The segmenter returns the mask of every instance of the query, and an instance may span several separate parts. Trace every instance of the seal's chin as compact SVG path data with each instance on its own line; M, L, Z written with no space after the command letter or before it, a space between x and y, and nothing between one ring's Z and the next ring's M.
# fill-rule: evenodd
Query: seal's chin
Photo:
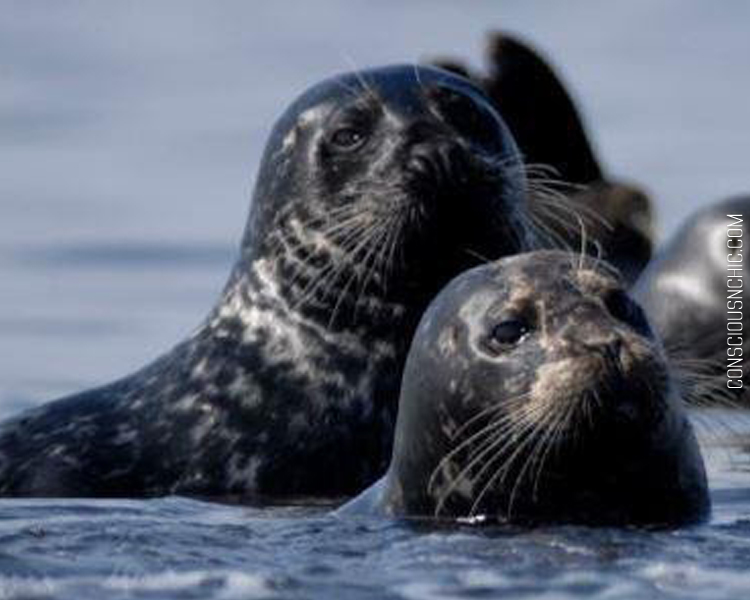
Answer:
M483 515L500 521L526 524L559 522L600 524L657 523L661 517L648 503L648 497L668 497L675 493L661 487L671 475L659 475L668 454L659 440L670 410L658 361L638 365L641 376L635 377L605 357L588 356L555 361L542 367L526 401L509 408L498 422L514 423L505 430L512 443L496 444L496 451L481 455L485 469L478 467L472 471L477 475L466 492L466 505L458 508L468 517Z
M553 429L536 437L520 452L503 458L490 476L497 483L489 489L475 488L483 495L478 502L476 492L464 516L486 515L501 522L518 524L569 523L598 525L655 524L668 521L667 514L660 516L659 511L665 511L671 500L681 501L682 493L672 484L673 475L665 471L667 466L661 451L647 435L634 439L622 431L610 431L608 440L571 429L564 433ZM654 500L661 504L652 507Z

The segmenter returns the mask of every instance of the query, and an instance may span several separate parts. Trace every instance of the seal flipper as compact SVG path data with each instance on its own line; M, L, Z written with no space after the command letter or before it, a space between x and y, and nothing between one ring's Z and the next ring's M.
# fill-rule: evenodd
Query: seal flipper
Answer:
M552 167L554 181L548 180L554 190L568 196L564 206L558 192L552 199L530 197L530 207L539 209L539 217L546 221L544 213L554 212L555 216L545 224L554 232L553 245L567 245L575 251L582 246L581 225L586 227L586 240L590 242L588 250L592 255L600 253L620 270L629 283L633 283L652 256L653 218L649 197L639 188L608 177L598 160L581 115L568 88L546 59L528 44L506 32L493 32L487 47L487 74L477 73L460 62L452 59L437 59L434 64L468 79L482 88L505 119L519 146L528 165ZM539 177L539 184L545 185L545 177Z
M467 78L484 90L505 119L523 153L526 163L548 165L554 168L559 178L572 184L586 184L603 179L604 175L588 138L580 115L571 96L559 77L544 59L528 45L514 37L502 32L493 32L490 37L487 53L488 71L486 75L478 75L461 63L450 59L440 59L433 62L438 66Z
M570 94L548 62L523 42L506 34L496 32L491 35L488 54L489 62L489 76L484 79L484 87L510 123L510 128L526 156L527 162L551 165L556 169L561 179L571 183L584 184L603 179L604 175L587 136L581 117Z

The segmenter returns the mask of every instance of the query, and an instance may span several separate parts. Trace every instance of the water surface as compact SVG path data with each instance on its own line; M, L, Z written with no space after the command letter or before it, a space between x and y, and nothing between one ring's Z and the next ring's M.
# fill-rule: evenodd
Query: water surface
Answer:
M749 458L742 450L706 445L711 470L714 508L710 523L673 531L562 526L527 529L468 526L430 526L417 522L348 518L332 515L327 507L250 508L206 503L182 497L143 501L123 500L4 500L0 505L0 598L53 598L74 600L136 598L290 598L415 599L454 598L657 598L731 600L746 597L750 587L750 513ZM699 421L707 432L728 431L717 424L726 421L727 415L701 414Z

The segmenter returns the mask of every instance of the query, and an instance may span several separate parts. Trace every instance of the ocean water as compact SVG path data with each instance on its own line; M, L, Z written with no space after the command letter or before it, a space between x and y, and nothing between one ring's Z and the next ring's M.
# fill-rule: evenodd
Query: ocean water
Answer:
M259 509L206 503L177 497L152 500L3 500L0 504L0 598L94 600L189 598L201 599L308 598L395 599L417 600L473 598L638 599L657 598L727 600L746 598L750 589L750 476L748 455L738 449L706 443L707 455L712 474L713 516L708 524L671 531L560 526L525 529L460 525L439 527L417 522L337 517L326 507L287 507ZM710 432L732 415L701 413L699 421Z
M750 188L750 111L747 107L750 5L742 0L636 0L618 5L585 0L566 2L515 0L472 2L254 2L140 1L113 3L2 0L0 8L0 419L48 399L108 381L137 368L185 336L209 310L229 271L242 229L258 161L274 118L307 86L337 71L449 55L480 63L484 32L501 27L524 36L551 57L578 100L603 163L612 175L634 181L652 192L664 238L695 208ZM344 520L330 515L327 507L262 509L210 504L179 498L146 501L0 500L0 598L478 598L497 597L572 598L741 598L750 595L750 463L739 433L750 419L743 413L696 415L704 429L715 509L710 523L673 532L565 527L526 531L461 527L435 529L402 522Z

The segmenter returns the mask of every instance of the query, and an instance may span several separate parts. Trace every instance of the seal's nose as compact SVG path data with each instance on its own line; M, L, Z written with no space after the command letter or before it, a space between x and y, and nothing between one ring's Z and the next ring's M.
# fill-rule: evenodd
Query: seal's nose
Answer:
M416 184L437 188L451 187L462 183L467 176L466 159L464 152L459 144L449 139L432 139L413 144L409 149L405 166L407 171Z
M584 346L593 354L599 356L603 361L606 369L610 372L610 376L616 376L620 377L624 375L623 360L622 362L623 341L618 337L611 337L604 339L591 342L584 342Z
M602 357L609 363L619 368L621 354L623 350L623 340L619 333L611 327L607 321L602 320L597 307L593 307L589 310L584 310L580 307L576 312L580 319L565 325L559 334L566 352L570 352L576 355L590 354Z

